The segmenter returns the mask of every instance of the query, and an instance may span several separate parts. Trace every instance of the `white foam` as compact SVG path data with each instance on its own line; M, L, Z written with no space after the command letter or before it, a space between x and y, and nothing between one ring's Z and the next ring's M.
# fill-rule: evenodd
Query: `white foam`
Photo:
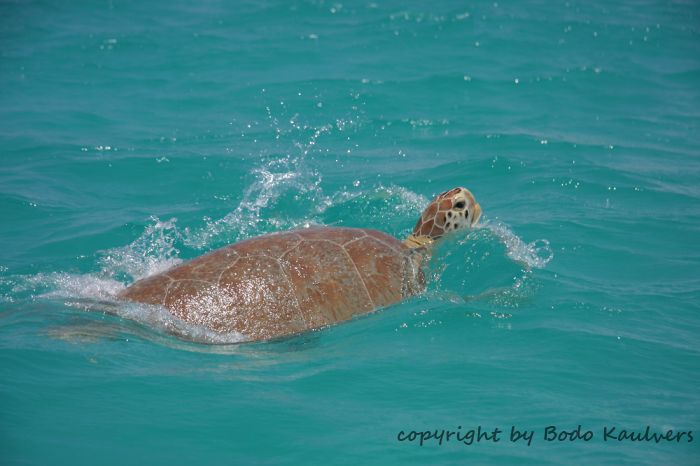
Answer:
M113 279L103 278L90 274L72 274L61 272L41 273L27 277L19 282L12 290L16 293L30 291L37 298L64 298L106 300L113 299L115 295L125 288L125 284Z
M217 333L205 327L184 322L173 315L164 308L160 306L140 304L138 303L124 303L115 309L115 314L123 318L133 320L152 328L158 329L168 334L175 335L185 340L194 342L212 344L228 344L239 343L247 340L248 338L239 332Z
M119 301L116 297L119 292L125 289L125 285L121 282L113 279L103 278L93 274L73 274L57 272L48 274L40 273L23 279L12 291L16 293L30 291L35 299L63 299L65 305L81 310L106 313L137 322L146 326L178 337L188 341L212 344L230 344L248 340L243 334L236 332L218 333L202 326L190 324L179 319L161 306Z

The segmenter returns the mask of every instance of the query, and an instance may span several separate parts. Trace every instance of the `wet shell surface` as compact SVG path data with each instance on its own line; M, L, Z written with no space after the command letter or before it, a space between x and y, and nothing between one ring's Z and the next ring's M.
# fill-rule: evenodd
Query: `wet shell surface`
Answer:
M174 267L162 273L137 281L121 293L120 297L127 300L164 306L169 312L188 323L202 326L219 333L239 332L250 341L271 339L330 325L399 301L422 290L423 278L411 256L412 250L393 237L376 230L322 227L271 234L246 240L217 250Z

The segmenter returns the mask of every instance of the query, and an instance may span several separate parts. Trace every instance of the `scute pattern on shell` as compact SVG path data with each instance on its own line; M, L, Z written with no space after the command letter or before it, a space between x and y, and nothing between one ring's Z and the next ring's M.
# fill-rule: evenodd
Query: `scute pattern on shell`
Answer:
M410 249L394 238L378 231L362 229L322 227L267 235L247 240L220 249L179 265L161 274L138 281L122 292L121 297L128 300L165 306L173 315L189 323L204 326L219 333L240 332L253 341L279 337L329 325L401 300L423 290L423 278Z

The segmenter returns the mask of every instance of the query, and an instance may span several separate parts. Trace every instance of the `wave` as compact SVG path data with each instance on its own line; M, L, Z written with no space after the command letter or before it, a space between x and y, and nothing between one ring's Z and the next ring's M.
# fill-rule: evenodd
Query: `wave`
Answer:
M270 232L319 225L347 224L380 229L396 236L407 236L416 218L429 202L427 197L403 186L378 184L365 188L359 180L328 193L324 191L322 173L307 162L310 153L318 150L316 143L323 134L344 130L341 124L310 126L291 119L289 128L284 127L270 115L272 128L295 139L296 155L268 157L248 171L247 176L250 180L237 206L219 219L204 218L204 226L197 229L179 227L176 218L164 220L152 216L139 237L127 245L97 252L94 259L97 270L90 273L51 272L22 277L13 277L10 298L28 295L33 299L49 300L62 299L68 306L88 311L104 312L141 323L187 340L211 343L233 343L243 341L245 336L238 334L222 335L181 321L159 306L147 306L121 302L116 296L128 283L157 274L182 262L180 255L183 250L206 251L250 237ZM531 270L545 267L552 260L553 254L547 239L525 242L504 223L485 220L479 229L457 241L458 248L467 242L493 249L494 240L505 246L505 257L523 267L519 276L508 290L511 295L522 290ZM461 247L462 257L461 264L452 264L458 276L466 277L479 268L502 268L497 274L512 276L506 264L493 259L499 255ZM442 290L446 297L454 294L450 289L463 291L467 286L466 281L451 283L444 272L449 264L449 253L431 274L438 283L436 290Z

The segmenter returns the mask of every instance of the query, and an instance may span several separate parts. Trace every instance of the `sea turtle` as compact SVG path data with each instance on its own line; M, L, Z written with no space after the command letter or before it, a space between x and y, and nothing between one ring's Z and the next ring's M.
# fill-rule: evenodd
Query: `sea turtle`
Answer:
M120 293L119 297L126 300L163 306L171 313L183 321L201 326L218 333L239 332L249 341L265 340L319 328L386 306L418 293L424 289L424 279L419 265L430 252L430 244L448 232L473 226L480 217L481 209L469 190L459 187L438 195L423 212L411 235L403 242L385 233L371 229L319 227L268 234L227 246L176 266L162 273L137 281Z

